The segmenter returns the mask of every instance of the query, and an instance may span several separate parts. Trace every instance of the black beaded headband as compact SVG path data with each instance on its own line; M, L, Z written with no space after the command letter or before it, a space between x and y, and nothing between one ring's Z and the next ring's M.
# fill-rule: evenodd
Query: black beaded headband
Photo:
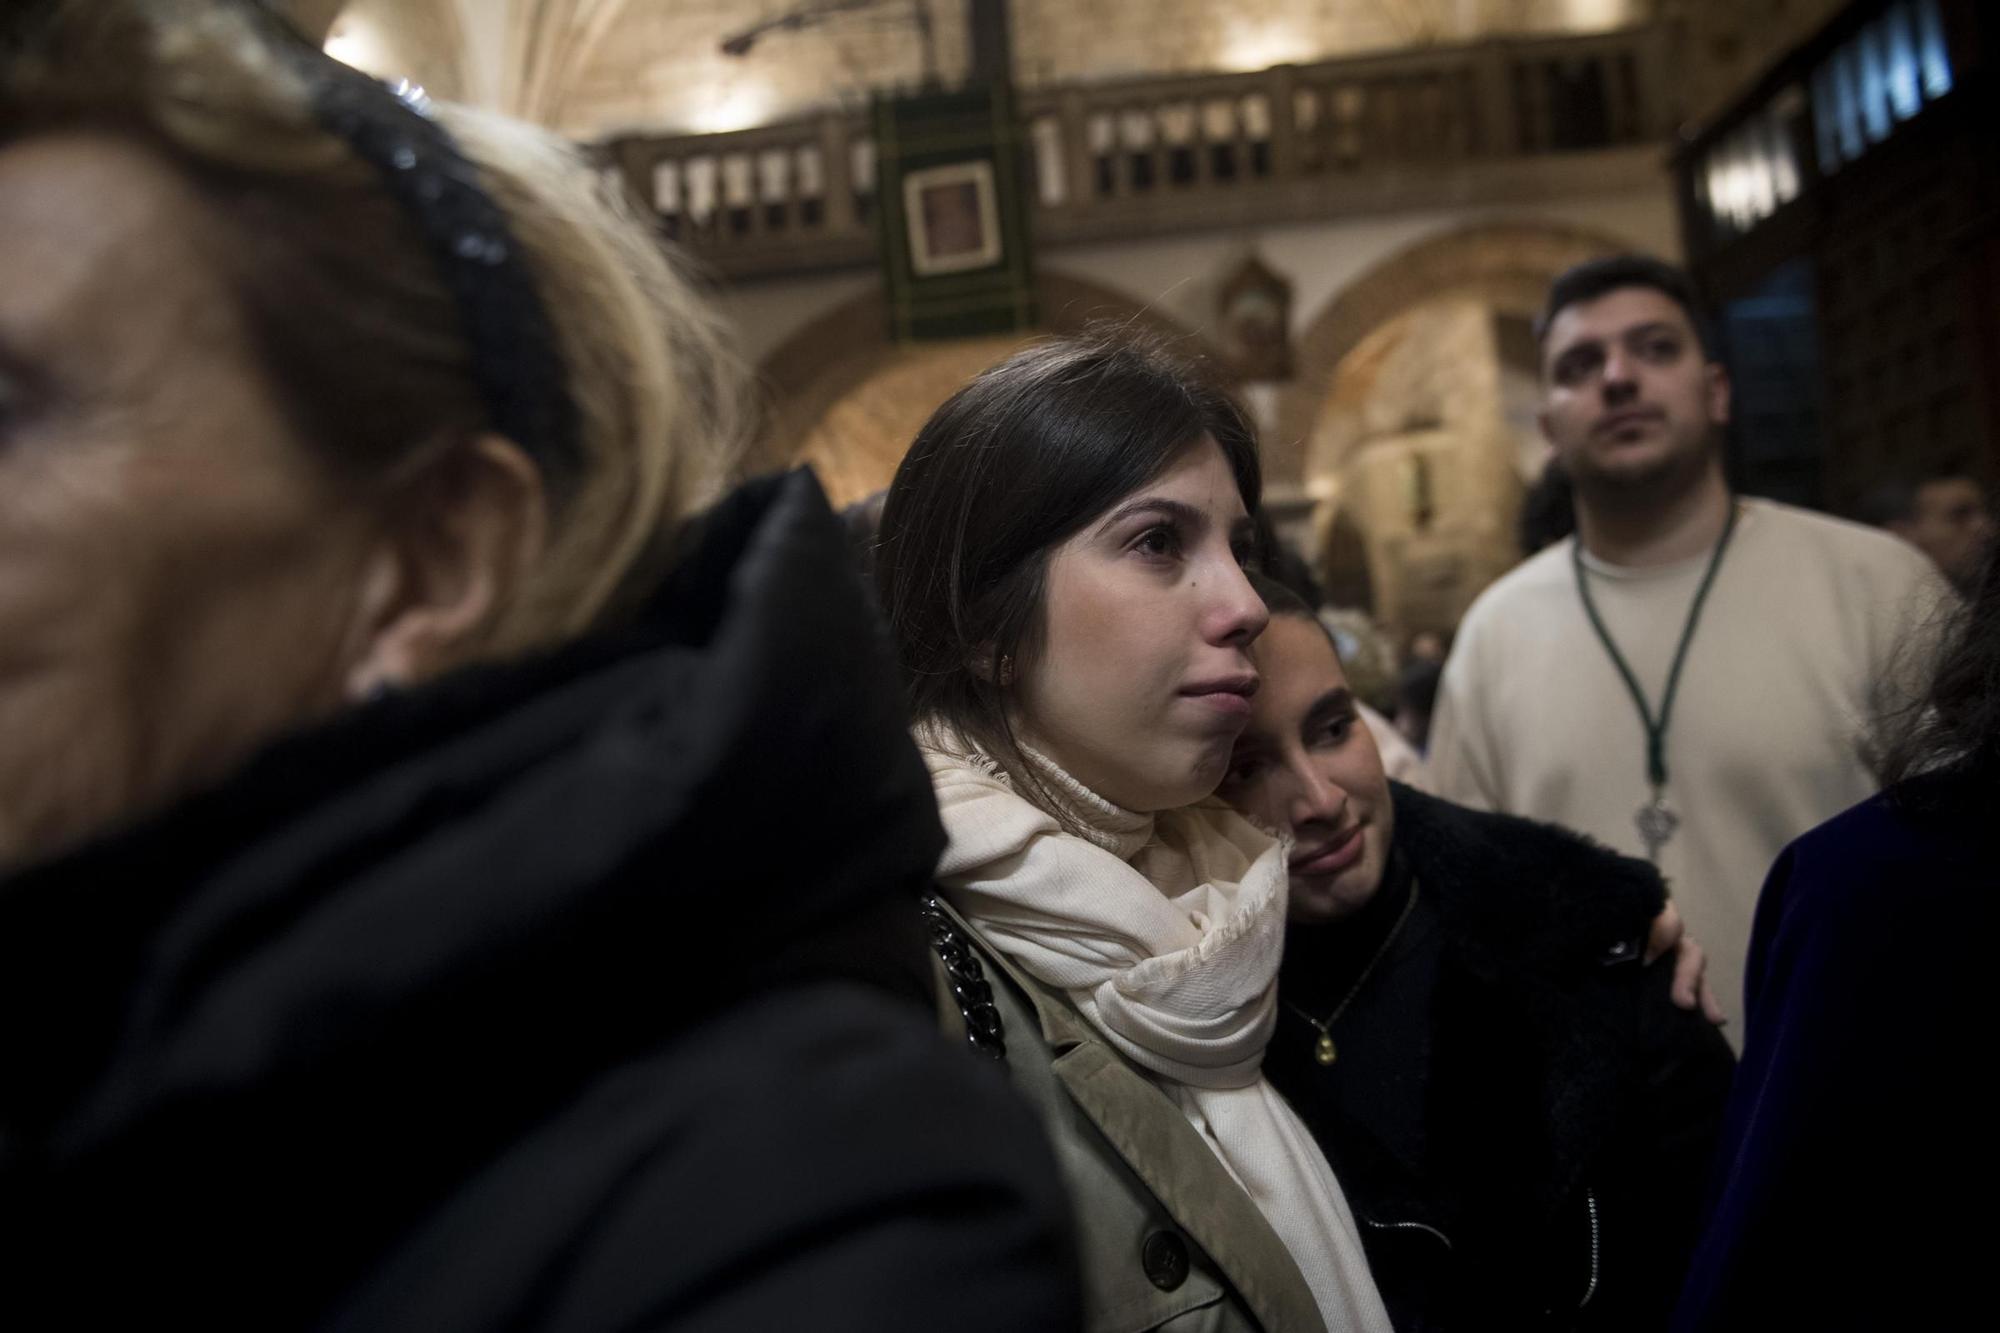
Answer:
M582 470L578 425L553 327L503 211L481 184L478 171L435 117L421 89L395 89L330 57L266 10L279 48L307 84L317 120L379 174L387 191L416 226L457 309L471 356L473 374L493 429L522 447L539 465L553 494L564 495Z

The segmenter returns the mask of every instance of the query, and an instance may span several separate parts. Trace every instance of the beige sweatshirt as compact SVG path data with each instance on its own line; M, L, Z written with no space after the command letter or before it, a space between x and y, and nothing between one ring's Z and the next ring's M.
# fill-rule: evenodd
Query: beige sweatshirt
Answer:
M1924 557L1885 533L1774 502L1743 499L1737 528L1698 624L1672 708L1666 744L1668 806L1681 821L1658 859L1690 930L1710 954L1709 978L1740 1042L1744 965L1758 892L1775 856L1791 839L1874 793L1884 708L1911 698L1930 658L1935 620L1950 596ZM1564 824L1630 855L1646 854L1634 815L1650 797L1644 729L1635 704L1585 615L1572 570L1572 539L1529 559L1482 594L1465 616L1440 685L1427 770L1433 791L1460 803ZM1709 556L1705 554L1666 567L1618 568L1585 556L1592 597L1656 714L1675 648Z

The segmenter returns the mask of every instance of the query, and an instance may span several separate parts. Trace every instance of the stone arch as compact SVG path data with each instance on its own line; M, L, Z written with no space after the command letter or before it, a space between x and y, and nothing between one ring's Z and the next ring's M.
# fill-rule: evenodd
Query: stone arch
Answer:
M1296 342L1296 376L1279 391L1275 405L1275 439L1287 443L1281 455L1296 470L1282 481L1305 482L1314 430L1340 364L1369 334L1411 307L1438 296L1467 295L1484 300L1505 314L1531 314L1539 310L1550 281L1563 270L1586 260L1636 248L1631 242L1607 232L1555 221L1510 220L1469 225L1421 240L1380 263L1342 290L1308 323Z
M1122 292L1046 267L1036 275L1036 301L1042 318L1033 333L952 343L901 345L890 340L887 301L879 289L860 294L817 317L770 353L758 368L766 412L748 463L754 471L781 468L797 463L823 421L877 383L900 387L935 395L937 386L911 371L912 363L928 360L938 373L959 381L1004 356L1014 345L1040 335L1074 333L1098 323L1125 323L1161 336L1197 357L1215 358L1215 349L1206 340L1171 317ZM827 478L838 502L861 485L859 478L880 473L881 485L901 454L863 459ZM909 436L935 403L911 401Z
M1372 614L1377 608L1369 548L1350 511L1336 507L1324 510L1314 517L1315 530L1312 534L1313 572L1320 583L1327 604L1339 607L1353 608Z
M1297 379L1281 391L1275 414L1295 472L1288 479L1318 499L1312 522L1315 561L1330 584L1344 585L1398 639L1416 629L1449 630L1479 590L1518 559L1513 536L1525 446L1515 417L1534 408L1534 352L1526 321L1539 310L1552 278L1578 262L1632 248L1618 237L1557 223L1507 222L1472 225L1420 241L1378 265L1340 293L1313 319L1299 341Z

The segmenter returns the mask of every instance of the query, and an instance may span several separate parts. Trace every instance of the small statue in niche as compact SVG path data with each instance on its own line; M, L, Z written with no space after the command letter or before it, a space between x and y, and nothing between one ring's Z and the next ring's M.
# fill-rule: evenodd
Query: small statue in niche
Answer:
M1219 349L1230 374L1243 381L1288 380L1292 373L1292 350L1289 338L1292 284L1268 267L1254 255L1245 258L1221 285L1218 304Z

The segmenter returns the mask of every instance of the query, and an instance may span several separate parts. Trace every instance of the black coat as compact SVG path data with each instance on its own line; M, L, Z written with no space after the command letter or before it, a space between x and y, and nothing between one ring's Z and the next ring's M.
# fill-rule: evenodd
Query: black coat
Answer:
M1035 1124L995 1070L937 1037L917 904L943 842L929 785L847 563L841 530L807 474L748 487L718 510L666 589L634 623L540 660L468 672L276 744L215 792L0 884L0 1257L12 1327L29 1313L65 1327L772 1330L1074 1327L1077 1306L1060 1186Z
M1647 967L1640 960L1643 939L1664 895L1653 869L1544 824L1468 810L1395 785L1395 870L1401 894L1418 885L1414 910L1385 958L1333 1030L1344 1053L1328 1068L1312 1058L1314 1031L1287 1003L1266 1059L1265 1072L1298 1108L1332 1161L1361 1227L1377 1282L1399 1330L1594 1328L1624 1332L1664 1326L1694 1236L1701 1186L1733 1069L1727 1043L1706 1021L1670 1003L1671 957ZM1281 996L1304 994L1311 929L1293 927Z
M2000 1186L2000 1107L1988 1065L1997 1019L1990 965L2000 913L2000 773L1953 772L1923 777L1864 802L1804 835L1781 854L1759 899L1747 972L1745 1050L1717 1164L1713 1213L1689 1274L1675 1327L1688 1330L1932 1330L1981 1327L1991 1319L1992 1224L1984 1210Z

